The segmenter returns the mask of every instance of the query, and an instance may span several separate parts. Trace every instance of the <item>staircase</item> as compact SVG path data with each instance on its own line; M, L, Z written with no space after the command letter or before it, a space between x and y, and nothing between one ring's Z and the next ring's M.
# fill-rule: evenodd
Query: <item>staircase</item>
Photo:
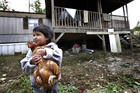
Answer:
M132 34L131 33L132 39L132 41L133 47L140 48L140 38L137 37Z
M140 39L135 36L132 34L131 33L131 37L130 39L130 35L126 35L122 37L120 37L120 40L123 47L127 49L131 47L138 48L140 48ZM132 37L132 42L131 40ZM131 46L131 44L132 44L132 45Z
M131 42L130 44L130 39L127 39L127 37L120 37L120 41L123 48L127 49L130 48Z

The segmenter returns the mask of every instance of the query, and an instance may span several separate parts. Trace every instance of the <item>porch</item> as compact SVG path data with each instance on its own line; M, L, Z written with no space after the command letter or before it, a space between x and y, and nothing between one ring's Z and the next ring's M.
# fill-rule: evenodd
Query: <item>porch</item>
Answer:
M57 42L61 39L67 39L72 38L71 39L75 37L84 39L85 41L89 36L93 35L97 36L102 42L102 46L105 51L106 51L106 43L105 36L112 35L114 35L114 37L113 39L119 38L119 34L130 34L130 32L128 16L124 15L125 16L116 15L112 15L112 13L106 13L91 11L85 10L73 9L61 7L56 7L55 5L54 10L54 14L52 17L52 26L55 32L60 34L55 34L55 41ZM119 46L120 45L120 41L119 39L112 42L119 42ZM65 35L67 35L66 33L70 34L69 35L69 38ZM114 29L110 32L109 33L109 29ZM69 11L72 11L73 13L72 15ZM121 50L117 50L117 52L121 52ZM78 36L75 35L77 34ZM85 34L85 38L84 36ZM76 38L75 40L77 40Z
M76 12L72 15L70 15L69 11L68 13L68 8L58 7L54 7L54 21L52 21L53 23L53 27L55 31L55 32L59 32L74 33L86 33L87 31L94 32L107 32L108 29L112 29L113 27L114 31L129 31L129 25L128 16L125 16L113 15L110 13L104 13L100 14L99 12L96 12L84 10L70 9Z

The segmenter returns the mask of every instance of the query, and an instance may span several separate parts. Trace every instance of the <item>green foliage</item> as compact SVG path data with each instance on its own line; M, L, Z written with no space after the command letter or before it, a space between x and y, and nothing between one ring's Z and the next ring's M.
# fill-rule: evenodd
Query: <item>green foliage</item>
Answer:
M138 82L129 77L124 76L124 77L121 78L125 84L126 83L129 87L135 88L139 88L140 86L140 82Z
M3 0L1 1L0 2L0 10L6 11L10 11L10 8L8 6L8 1L7 0Z
M105 87L105 93L120 93L120 90L121 92L124 88L121 84L117 83L113 83L115 84L109 84L106 86Z
M25 77L21 77L18 79L9 84L6 90L8 90L4 92L7 93L32 93L32 89L29 78L28 76L23 76Z
M133 30L134 31L140 31L140 26L136 26Z
M76 87L69 84L68 85L64 85L60 84L58 89L58 93L76 93L74 92L78 89Z
M124 88L120 83L116 82L117 83L109 83L106 85L99 85L101 84L94 85L96 84L92 85L90 85L94 87L92 91L86 92L89 93L120 93Z
M34 12L39 13L45 13L46 11L46 10L41 8L41 5L40 0L36 0L34 3L30 4L31 7Z
M132 31L133 31L133 35L134 33L136 37L140 37L140 26L136 26Z
M91 90L90 90L87 92L85 93L119 93L123 91L125 89L129 87L134 89L138 89L140 86L140 82L137 81L132 79L130 76L122 76L124 77L120 77L117 81L118 82L113 82L106 84L102 85L98 84L92 84L89 86L93 89Z
M33 90L31 86L30 81L28 76L23 76L25 77L20 77L20 78L10 83L5 89L6 90L2 92L6 93L33 93ZM65 85L59 84L59 85L58 89L59 93L76 93L74 92L78 89L74 86L70 85L71 84Z

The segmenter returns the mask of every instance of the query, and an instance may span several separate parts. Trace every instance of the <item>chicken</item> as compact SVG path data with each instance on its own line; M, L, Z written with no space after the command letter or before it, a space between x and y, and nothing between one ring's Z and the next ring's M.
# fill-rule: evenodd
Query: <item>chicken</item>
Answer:
M60 74L60 70L58 66L53 60L41 58L39 61L39 62L36 67L35 67L33 71L34 81L35 84L40 87L41 90L45 90L52 87L56 82L56 80L58 80ZM33 55L37 55L37 50L43 48L48 48L45 46L38 46L32 42L29 41L28 43L28 47L31 48L31 49L33 53Z

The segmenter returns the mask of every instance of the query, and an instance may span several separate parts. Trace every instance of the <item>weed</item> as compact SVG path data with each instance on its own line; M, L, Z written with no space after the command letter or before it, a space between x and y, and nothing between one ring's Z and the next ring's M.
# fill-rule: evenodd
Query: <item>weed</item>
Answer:
M129 77L125 76L120 78L124 81L122 82L126 83L129 87L135 88L139 88L140 86L140 82L136 81Z
M121 84L117 82L118 83L109 83L105 85L95 84L90 85L92 88L92 90L90 90L87 92L85 93L120 93L124 88Z
M25 77L20 77L20 78L14 81L8 85L6 90L8 90L4 92L7 93L33 93L31 92L32 90L32 89L29 78L28 76L23 76Z
M28 75L27 76L21 77L18 79L8 84L8 86L3 90L6 90L1 92L5 93L33 93L33 89L32 89ZM60 84L58 88L59 88L58 91L59 89L59 93L76 93L74 92L78 89L76 87L69 84L68 85L64 85Z
M76 93L74 92L78 89L74 86L69 84L67 85L66 85L59 84L58 93Z
M115 83L113 84L109 84L106 86L105 87L105 93L120 93L120 91L121 91L125 88L119 83Z

